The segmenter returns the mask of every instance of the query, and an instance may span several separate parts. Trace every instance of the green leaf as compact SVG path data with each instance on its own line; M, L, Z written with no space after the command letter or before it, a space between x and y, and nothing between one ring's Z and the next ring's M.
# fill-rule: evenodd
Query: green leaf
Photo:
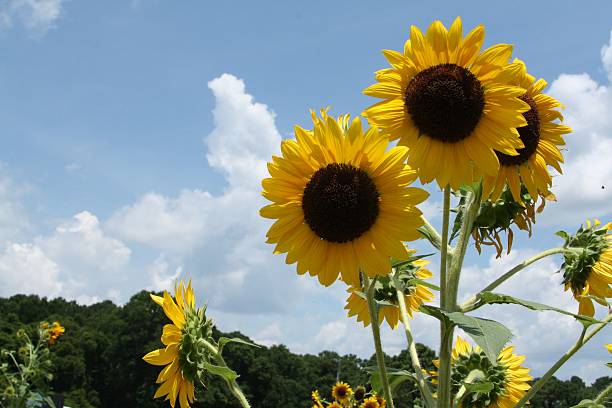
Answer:
M520 299L507 295L490 292L483 292L478 297L478 302L482 304L517 304L536 311L554 311L561 314L572 316L586 327L598 323L605 323L588 316L580 315L576 314L551 306L535 302Z
M572 408L605 408L605 406L601 404L597 403L592 400L588 399L584 399L586 400L583 400L578 404L571 407Z
M478 344L492 364L496 364L498 355L512 336L511 331L502 324L492 320L469 316L460 312L443 312L447 317L464 331Z
M487 393L493 390L494 386L494 384L490 382L477 382L475 383L463 383L463 385L466 389L467 392L472 393Z
M229 381L235 380L239 376L236 372L227 367L214 365L205 361L201 364L203 364L208 373L212 374L217 375Z
M406 381L411 380L418 384L418 381L414 373L404 370L386 367L389 384L392 394L399 385ZM365 368L366 371L370 373L370 379L369 381L372 387L377 393L381 394L383 393L382 380L377 366L370 366Z
M500 352L512 336L510 330L500 323L492 320L470 316L460 312L447 312L433 306L427 305L421 305L420 311L431 316L435 317L439 320L449 321L454 323L463 330L478 344L492 364L496 364L497 358Z
M436 291L440 291L440 287L436 285L422 279L416 278L412 278L414 279L410 279L404 283L408 286L413 285L421 285Z
M219 344L219 353L221 353L223 349L224 346L229 343L237 343L254 347L258 348L262 348L258 345L242 339L236 337L234 338L220 337L218 342Z
M567 232L563 231L558 231L554 234L562 238L567 242L570 238L569 234Z

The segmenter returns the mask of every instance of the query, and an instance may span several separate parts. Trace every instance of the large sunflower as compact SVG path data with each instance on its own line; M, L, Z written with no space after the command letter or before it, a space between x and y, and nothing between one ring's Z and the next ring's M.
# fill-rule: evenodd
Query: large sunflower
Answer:
M414 282L414 279L429 279L433 274L428 270L424 268L429 262L422 259L418 259L404 266L400 278L405 281L404 297L408 313L412 317L414 312L418 311L421 305L432 300L434 296L432 292L425 286ZM392 280L388 277L382 277L377 280L374 296L374 299L387 303L379 306L378 320L380 325L385 319L391 328L397 327L400 317L400 313L397 301L395 286ZM348 289L349 295L345 308L348 312L348 317L357 316L357 321L363 322L364 326L368 326L371 322L367 301L357 288L352 287Z
M170 401L171 406L174 407L178 396L181 408L189 408L195 399L194 388L194 367L190 367L183 342L186 330L191 320L197 317L198 313L195 307L195 298L190 281L186 288L181 281L175 289L175 299L172 298L168 292L164 291L163 297L151 295L152 299L163 308L164 313L173 322L164 326L161 340L165 348L155 350L142 357L147 363L160 366L165 366L159 375L156 382L161 384L153 398L164 397Z
M410 38L405 44L403 53L388 50L382 51L392 67L376 72L377 83L364 90L364 94L384 99L363 112L370 123L411 149L407 163L417 169L422 183L428 183L435 179L440 186L450 185L455 190L460 184L473 182L481 174L495 176L500 166L495 150L510 155L517 155L516 149L524 147L516 128L527 125L522 113L529 110L529 105L518 98L525 92L521 88L510 84L515 73L508 69L513 46L499 43L481 52L484 39L484 26L479 26L463 37L461 20L458 16L448 31L440 21L433 21L425 35L415 26L411 27Z
M313 113L314 130L309 131L296 126L295 131L296 139L282 141L282 157L274 156L268 167L271 177L263 180L263 195L273 203L261 209L261 216L277 220L267 233L267 242L276 244L275 253L287 253L286 261L289 265L296 262L299 275L308 272L326 286L331 285L341 272L344 282L358 286L360 268L369 276L386 275L391 271L390 258L407 259L408 253L402 242L421 238L417 228L422 225L421 212L414 206L427 198L428 193L421 189L408 186L416 179L416 172L404 163L409 150L404 147L388 147L389 141L374 128L363 132L359 117L350 122L348 115L334 119L322 111L320 119Z
M586 220L586 226L581 226L574 237L562 232L566 238L566 246L573 248L580 248L580 251L569 251L564 253L564 262L561 268L565 290L571 289L574 297L579 303L579 314L590 316L594 316L594 309L593 300L603 306L608 307L607 299L612 297L612 233L612 221L600 228L601 222L595 219L593 222Z
M474 347L457 335L455 346L452 351L452 367L451 378L453 395L457 394L462 385L470 374L478 373L478 376L470 381L481 381L493 384L493 388L487 392L480 392L468 393L463 396L460 408L509 408L514 406L530 388L529 381L533 380L529 373L529 369L521 366L526 357L513 354L513 346L507 346L498 355L496 365L489 360L478 346ZM439 361L434 359L434 365L439 368Z
M516 72L514 84L527 90L520 98L530 106L530 110L522 114L528 125L517 129L525 147L517 150L519 154L514 156L496 152L500 165L500 169L497 175L489 175L484 177L484 191L492 193L492 199L497 201L507 183L515 200L521 203L521 183L525 186L534 200L539 196L547 196L553 180L548 172L547 165L554 167L558 172L562 172L560 165L564 161L559 147L565 144L563 134L571 133L571 128L555 122L563 119L562 114L556 109L562 106L556 99L542 93L548 82L542 79L537 80L527 72L525 64L517 58L512 65L512 71Z

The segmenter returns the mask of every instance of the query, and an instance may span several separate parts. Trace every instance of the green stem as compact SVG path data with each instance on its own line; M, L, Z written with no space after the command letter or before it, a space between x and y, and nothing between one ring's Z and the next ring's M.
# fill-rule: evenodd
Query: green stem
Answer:
M461 272L474 221L480 207L480 200L481 198L480 187L477 191L468 193L465 210L462 214L462 222L456 246L454 250L454 255L451 264L449 276L448 299L447 307L453 311L457 310L457 297Z
M396 272L393 276L399 307L401 320L404 326L412 365L417 379L417 383L428 408L432 408L435 407L435 401L423 374L415 344L412 334L403 291L400 285L401 285Z
M460 306L460 311L467 312L475 309L475 305L477 301L478 295L484 292L491 291L496 288L516 274L539 260L551 255L567 252L567 248L553 248L542 252L524 261L508 271L469 299Z
M250 408L250 405L246 397L243 393L238 384L235 380L231 380L224 377L230 391L236 398L239 402L243 408ZM201 339L199 343L209 350L209 351L214 358L221 367L229 368L226 363L219 351L217 347L205 340Z
M364 283L364 288L367 294L368 307L371 321L370 323L372 331L376 354L377 363L383 389L384 396L387 401L388 408L394 408L394 405L387 375L383 352L380 335L380 331L377 306L374 297L374 290L375 286L365 274L362 274Z
M594 401L594 403L598 403L602 404L606 402L608 396L612 395L612 383L598 395Z
M549 369L533 386L523 397L514 408L521 408L533 397L564 363L568 361L577 351L601 330L606 326L608 322L612 321L612 314L608 314L601 324L599 324L586 335L586 327L583 331L580 337L574 345Z
M450 393L450 371L453 325L441 320L440 325L440 353L439 351L440 362L438 382L438 408L446 408L450 407L451 398ZM448 306L447 275L448 241L450 210L450 186L447 185L444 189L443 220L440 247L441 258L440 263L440 304L442 310L447 310Z

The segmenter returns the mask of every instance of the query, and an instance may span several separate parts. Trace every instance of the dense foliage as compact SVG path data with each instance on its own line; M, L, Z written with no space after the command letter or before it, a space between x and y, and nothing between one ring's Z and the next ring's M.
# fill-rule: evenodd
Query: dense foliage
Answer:
M36 331L40 321L60 321L66 328L65 334L52 348L51 357L54 364L54 377L50 384L55 391L66 396L66 405L85 408L93 407L140 408L167 407L168 403L161 400L153 400L158 369L145 363L142 359L143 354L160 346L160 332L167 319L160 308L151 301L147 292L135 294L125 306L117 306L110 301L84 306L60 298L51 300L34 296L17 295L7 299L0 299L0 348L18 348L15 332L24 325L32 332ZM375 357L365 360L353 355L341 356L334 352L325 351L315 355L299 355L292 353L283 345L256 349L238 344L228 346L225 354L228 365L242 375L238 381L254 407L310 407L310 391L318 388L323 396L329 395L331 387L338 378L355 386L367 382L366 367L375 365ZM612 381L612 377L602 377L588 387L578 376L566 381L552 379L532 401L532 406L546 408L568 407L586 398L591 398ZM217 378L211 378L206 390L198 395L197 407L238 407L237 403ZM404 383L394 394L397 401L412 402L418 393L411 383ZM396 356L387 356L387 366L411 370L407 352L403 352ZM427 346L418 345L420 355L426 368L432 369L431 361L436 355ZM239 333L223 334L229 337L245 337ZM216 331L215 336L222 335Z

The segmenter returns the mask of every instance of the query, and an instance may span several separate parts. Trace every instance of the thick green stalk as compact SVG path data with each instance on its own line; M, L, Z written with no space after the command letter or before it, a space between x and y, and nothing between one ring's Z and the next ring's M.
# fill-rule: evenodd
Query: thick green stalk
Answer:
M438 382L438 408L446 408L450 407L451 398L450 391L450 369L453 325L440 321L440 349L439 354L440 362ZM443 220L440 248L441 257L440 262L440 305L442 310L447 310L448 304L447 277L448 239L450 211L450 186L447 185L444 189Z
M362 274L365 286L364 288L366 292L369 312L371 321L370 324L372 331L376 354L377 363L383 389L384 396L387 401L387 406L390 408L394 408L394 405L387 375L380 335L380 331L377 306L374 297L374 283L370 281L368 277Z
M553 248L542 252L524 261L508 271L493 282L484 288L461 305L460 310L464 312L474 310L474 305L477 299L478 294L493 290L519 272L539 260L551 255L566 252L567 248Z
M457 244L453 252L453 256L450 268L448 280L448 298L447 308L451 311L457 310L457 297L461 272L467 248L471 234L474 221L480 207L480 194L479 190L475 193L468 193L465 210L462 214L462 222L460 231L458 237Z
M238 384L235 380L224 378L228 387L230 391L236 398L239 402L243 408L251 408L249 403L246 397L241 390ZM218 348L206 340L200 339L198 344L202 344L205 347L215 359L220 367L229 368L226 363L219 351Z
M426 403L426 407L431 408L435 407L435 400L423 375L416 346L412 334L403 291L400 288L400 283L395 273L393 277L396 289L396 291L399 307L401 320L404 326L407 340L409 353L420 391Z
M543 386L555 373L558 369L574 355L585 344L601 330L606 326L608 322L612 321L612 314L608 314L601 324L598 324L596 328L592 329L589 333L585 335L586 329L584 329L580 337L574 345L549 369L533 386L523 397L514 408L522 408Z

